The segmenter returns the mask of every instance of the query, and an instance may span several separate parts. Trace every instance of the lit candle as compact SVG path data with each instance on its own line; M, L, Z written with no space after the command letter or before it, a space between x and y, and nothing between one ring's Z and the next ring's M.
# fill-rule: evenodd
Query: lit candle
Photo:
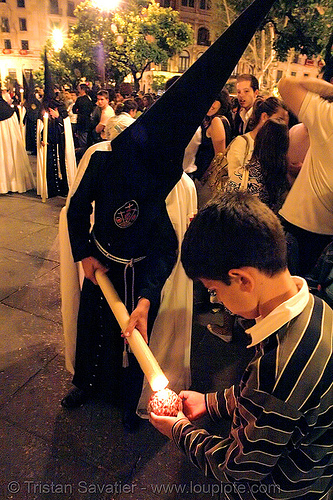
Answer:
M44 145L43 154L43 162L42 183L42 201L44 202L46 201L47 179L46 173L47 171L47 151L48 129L48 114L46 111L43 116L43 141Z
M134 329L131 335L126 338L134 355L139 363L141 368L145 375L153 391L157 391L165 388L169 382L147 344L138 330ZM95 277L116 319L120 326L122 331L126 330L129 320L129 315L127 310L117 293L108 277L101 270L97 269L95 273Z
M23 102L23 97L24 91L21 87L20 92L20 100L22 104Z

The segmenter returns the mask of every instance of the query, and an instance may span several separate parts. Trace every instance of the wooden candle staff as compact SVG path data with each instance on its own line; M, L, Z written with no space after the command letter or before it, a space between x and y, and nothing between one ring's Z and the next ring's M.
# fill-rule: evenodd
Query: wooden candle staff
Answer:
M131 335L127 339L129 345L148 381L153 391L157 391L165 388L169 382L142 336L138 330L134 329ZM125 331L129 321L129 315L127 310L117 293L108 277L101 270L97 269L95 275L97 281L110 307L122 330Z
M47 152L48 130L48 114L46 111L43 116L43 141L44 145L43 150L43 159L42 166L43 170L42 175L42 202L46 202L47 180Z

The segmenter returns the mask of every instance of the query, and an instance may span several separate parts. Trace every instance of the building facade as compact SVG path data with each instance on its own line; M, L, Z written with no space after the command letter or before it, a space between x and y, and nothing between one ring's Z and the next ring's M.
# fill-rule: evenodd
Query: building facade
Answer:
M16 80L22 85L22 73L29 73L40 68L41 64L41 50L48 38L55 36L55 43L61 43L61 35L67 33L70 26L75 23L74 10L80 0L0 0L0 79L3 87Z
M210 0L161 0L160 3L162 7L170 7L179 11L181 20L191 25L194 33L194 44L188 47L180 54L169 60L167 64L160 66L151 65L150 70L145 73L140 86L142 91L149 92L153 90L153 83L155 75L160 75L166 79L176 74L181 75L189 66L195 62L206 49L210 46L213 41L210 26L211 17ZM273 60L262 80L264 93L271 93L282 76L294 76L301 77L306 76L317 77L323 65L321 57L309 59L304 55L298 55L291 52L287 61L283 62ZM232 75L229 82L229 88L232 93L236 91L235 87L236 75L244 73L253 73L253 67L251 67L245 58L241 58Z
M81 0L0 0L0 79L2 86L7 86L16 80L22 85L22 74L39 69L41 65L41 50L47 39L55 37L54 44L61 44L61 34L65 36L71 25L75 24L74 10ZM181 20L191 25L194 33L194 43L163 65L156 66L152 64L149 71L145 72L140 84L141 90L148 92L153 91L153 85L156 75L165 80L176 74L181 75L212 43L210 24L211 17L210 0L160 0L161 7L170 7L179 11ZM320 59L308 59L304 56L291 55L286 63L274 62L270 65L266 89L271 90L279 79L284 75L311 76L317 76L320 69ZM253 72L246 61L242 59L235 69L235 73Z

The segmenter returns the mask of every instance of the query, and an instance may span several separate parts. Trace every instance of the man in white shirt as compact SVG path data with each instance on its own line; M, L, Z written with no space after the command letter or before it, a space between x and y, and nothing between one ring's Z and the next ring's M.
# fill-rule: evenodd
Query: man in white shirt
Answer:
M321 79L286 77L279 82L279 91L284 101L289 108L308 129L310 144L301 169L292 187L280 212L285 229L297 239L299 250L299 274L305 276L312 268L326 245L332 240L333 230L333 104L329 101L333 99L333 85Z
M113 108L109 104L109 96L108 91L104 90L100 90L97 95L97 105L101 111L100 121L95 128L96 133L99 134L102 140L106 140L105 132L105 128L108 121L111 117L115 115Z
M259 89L259 83L257 79L254 75L248 74L242 74L237 77L236 90L237 88L237 97L239 102L240 108L238 112L236 113L234 123L235 135L241 135L249 131L249 120L251 116L254 103L258 95Z

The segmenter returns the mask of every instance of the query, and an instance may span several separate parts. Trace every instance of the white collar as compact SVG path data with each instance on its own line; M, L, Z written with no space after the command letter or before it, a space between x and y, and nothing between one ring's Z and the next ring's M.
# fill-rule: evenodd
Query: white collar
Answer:
M253 107L252 107L247 111L246 112L245 108L241 108L239 113L244 123L247 123L252 113L253 109Z
M281 304L272 311L263 319L260 315L256 320L256 324L252 327L246 330L246 333L250 335L252 340L251 344L246 347L253 347L261 342L303 311L307 304L309 299L309 290L306 281L300 277L294 276L292 277L299 291L292 297Z

